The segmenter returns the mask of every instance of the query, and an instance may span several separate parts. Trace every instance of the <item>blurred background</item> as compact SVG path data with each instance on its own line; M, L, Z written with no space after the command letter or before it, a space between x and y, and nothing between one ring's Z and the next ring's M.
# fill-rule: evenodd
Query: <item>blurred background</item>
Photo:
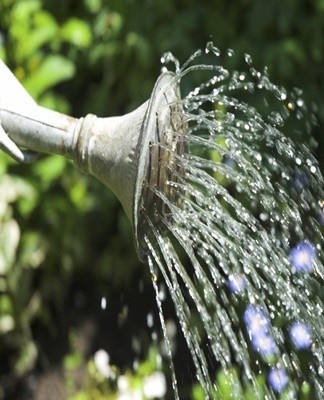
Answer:
M0 155L0 399L52 399L59 400L173 398L168 365L148 267L139 262L134 248L131 226L113 194L93 178L82 175L70 162L60 157L47 156L30 165L17 164L4 154ZM39 104L78 117L91 113L101 116L121 115L135 108L148 98L161 69L160 57L169 50L183 63L197 48L204 48L207 41L213 41L220 50L233 49L232 68L241 68L245 53L250 54L257 69L267 66L272 81L289 89L298 87L303 90L305 102L314 110L319 122L313 131L319 145L315 150L319 160L323 163L324 145L323 69L324 53L324 0L243 0L237 1L151 0L0 0L0 56ZM182 399L203 399L198 386L194 384L193 369L179 332L172 305L164 299L168 333L175 353L175 365ZM217 385L224 386L223 376L219 372ZM165 289L160 286L162 298Z

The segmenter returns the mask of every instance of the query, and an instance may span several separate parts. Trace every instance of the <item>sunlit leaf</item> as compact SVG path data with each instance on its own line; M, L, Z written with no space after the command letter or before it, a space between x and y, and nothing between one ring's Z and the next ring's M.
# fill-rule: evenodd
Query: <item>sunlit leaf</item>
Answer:
M49 14L45 12L38 12L34 18L34 27L30 31L27 39L20 42L23 46L23 55L26 59L29 57L45 44L51 42L55 38L57 34L58 26L54 18Z
M66 23L61 29L60 33L62 39L76 46L81 47L87 47L91 44L92 35L89 27L87 23L79 19L75 18L70 18Z
M44 59L38 67L38 68L31 72L31 74L24 80L23 84L26 89L32 96L37 97L41 95L44 91L50 88L63 81L70 79L74 76L75 72L75 67L73 62L62 56L58 55L50 55Z
M67 370L72 371L79 367L82 363L83 359L82 360L82 355L79 353L71 353L73 354L68 354L64 359L64 366Z

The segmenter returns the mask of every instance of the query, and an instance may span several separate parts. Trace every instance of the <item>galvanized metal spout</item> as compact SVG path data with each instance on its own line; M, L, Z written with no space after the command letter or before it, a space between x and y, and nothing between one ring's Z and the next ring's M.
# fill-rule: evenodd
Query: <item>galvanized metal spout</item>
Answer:
M4 63L0 59L0 147L19 161L28 161L28 155L23 149L41 153L62 155L74 160L81 170L95 176L111 189L117 196L134 227L136 245L140 247L137 236L141 210L147 202L145 188L150 184L161 187L166 184L161 177L167 175L160 173L159 161L164 151L157 151L157 146L164 143L171 146L172 151L176 150L173 145L174 119L180 111L176 108L180 98L178 84L174 74L170 72L162 73L156 83L150 99L132 112L123 116L106 118L99 118L90 113L83 118L77 119L39 106L24 89Z

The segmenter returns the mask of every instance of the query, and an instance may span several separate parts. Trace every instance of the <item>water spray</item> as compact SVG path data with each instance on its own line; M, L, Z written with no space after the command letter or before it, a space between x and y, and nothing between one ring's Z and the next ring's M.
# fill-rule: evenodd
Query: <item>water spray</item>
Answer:
M246 390L257 399L299 398L300 393L307 393L307 399L321 399L324 388L324 298L320 286L324 284L323 225L324 179L307 141L311 142L310 127L299 91L288 94L284 89L272 84L266 71L256 71L249 56L245 56L246 69L241 72L225 68L222 63L233 56L233 51L227 51L223 60L221 52L210 42L205 49L194 53L183 66L169 53L163 57L163 63L174 63L175 73L166 70L159 76L149 100L132 112L121 117L99 118L91 114L79 120L38 106L4 64L0 62L0 146L17 160L22 162L30 160L34 153L59 154L72 159L82 171L92 174L113 190L133 225L136 247L140 258L148 263L152 276L162 326L168 346L162 303L159 297L159 281L163 280L175 305L175 310L206 399L223 398L214 383L215 371L223 370L235 396L242 398ZM180 84L189 74L200 73L198 86L180 96ZM175 372L171 364L173 386L178 400ZM282 133L286 127L292 137ZM201 56L204 61L192 65ZM260 375L266 378L261 386ZM167 352L172 360L170 345ZM212 61L206 65L206 57Z

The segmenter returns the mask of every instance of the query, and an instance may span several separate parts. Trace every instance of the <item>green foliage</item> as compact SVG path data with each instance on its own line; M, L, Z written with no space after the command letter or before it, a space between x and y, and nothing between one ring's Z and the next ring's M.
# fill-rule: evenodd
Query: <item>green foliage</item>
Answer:
M87 367L84 373L85 384L83 385L82 390L78 390L74 385L73 374L75 374L82 364L82 357L81 353L75 350L72 345L72 352L65 357L64 362L66 384L69 389L69 393L68 400L80 400L84 399L103 400L108 398L112 400L123 398L138 398L144 400L154 399L150 396L145 396L145 391L143 388L143 382L158 371L163 378L164 374L160 371L161 365L156 361L160 359L158 350L154 345L150 348L146 359L139 363L135 369L129 370L122 372L117 366L113 365L108 361L104 364L97 356L98 353L102 352L109 356L103 349L99 350L87 363Z
M32 72L24 81L24 86L29 93L35 98L38 98L44 91L62 81L73 77L75 70L73 63L65 58L58 55L50 55L38 64L37 69Z
M310 2L289 0L278 2L263 0L199 2L192 0L154 2L150 0L84 0L80 1L34 0L0 0L0 58L4 60L31 94L41 105L78 116L91 112L102 116L119 115L131 110L148 98L160 69L160 57L163 52L170 50L183 62L198 48L211 39L222 49L230 47L235 50L232 60L233 68L239 68L245 53L250 53L258 67L269 65L271 79L289 88L297 85L303 88L307 100L318 102L319 130L323 134L324 110L321 106L323 90L324 0ZM95 282L97 292L113 293L131 290L138 275L148 279L135 254L130 225L112 194L98 183L80 174L69 161L59 157L43 157L33 165L17 165L0 153L0 324L0 357L9 361L4 374L22 375L33 368L40 356L35 341L35 325L46 331L49 337L60 329L57 315L64 315L63 303L67 298L73 282L78 279L85 286ZM237 385L236 371L232 371L230 381L222 370L216 378L219 398L254 399L254 389L248 387L243 394ZM107 382L102 383L91 359L88 364L89 383L85 390L74 394L73 400L108 398ZM137 372L127 373L132 384L137 385L152 370L152 356L141 364ZM73 350L66 354L62 363L66 370L71 371L88 360ZM194 386L193 400L203 399L201 388ZM324 137L321 133L319 155L323 154ZM302 388L306 399L308 394L306 385ZM260 376L260 392L264 383Z
M265 380L264 375L259 375L257 381L254 385L250 384L243 388L243 386L240 381L238 373L234 368L230 370L221 370L217 373L215 385L215 391L214 396L215 400L258 400L265 399L266 394L264 390L265 384ZM192 400L204 400L204 393L202 389L199 385L194 385L192 392Z
M75 18L70 18L62 27L60 31L60 37L67 42L81 48L83 47L86 48L91 44L92 36L89 26L83 21L79 19Z

